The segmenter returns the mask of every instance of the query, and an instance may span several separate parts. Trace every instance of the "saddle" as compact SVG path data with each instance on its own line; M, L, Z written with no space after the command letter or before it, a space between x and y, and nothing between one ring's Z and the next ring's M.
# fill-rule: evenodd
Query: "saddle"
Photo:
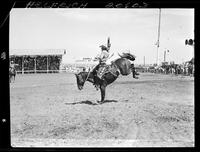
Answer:
M112 74L115 76L117 76L116 72L118 72L116 71L120 72L116 65L114 64L109 65L103 64L102 66L101 64L97 72L97 75L101 80L102 78L105 74L110 72Z

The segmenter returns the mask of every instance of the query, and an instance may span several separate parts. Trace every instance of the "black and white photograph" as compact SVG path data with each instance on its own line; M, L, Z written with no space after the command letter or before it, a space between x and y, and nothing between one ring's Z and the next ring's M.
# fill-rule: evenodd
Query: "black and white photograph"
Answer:
M195 147L194 122L194 76L195 72L194 59L194 50L195 42L194 33L195 29L194 24L194 8L135 8L129 9L117 8L12 8L9 15L9 60L10 128L11 147L99 147Z

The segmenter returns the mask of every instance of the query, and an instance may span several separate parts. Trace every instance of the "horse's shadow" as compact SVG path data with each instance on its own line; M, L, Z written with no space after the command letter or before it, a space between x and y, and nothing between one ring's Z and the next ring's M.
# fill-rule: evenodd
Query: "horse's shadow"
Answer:
M83 104L93 105L97 105L111 102L119 102L116 100L106 100L103 102L97 101L97 103L87 100L78 102L69 103L65 103L66 105L70 105Z

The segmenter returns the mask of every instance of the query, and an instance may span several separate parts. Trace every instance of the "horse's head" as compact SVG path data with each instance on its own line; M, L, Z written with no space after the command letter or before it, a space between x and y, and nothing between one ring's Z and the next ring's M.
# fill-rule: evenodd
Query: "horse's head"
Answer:
M79 90L82 90L85 82L86 80L86 72L81 72L77 74L75 74L77 82L77 86Z

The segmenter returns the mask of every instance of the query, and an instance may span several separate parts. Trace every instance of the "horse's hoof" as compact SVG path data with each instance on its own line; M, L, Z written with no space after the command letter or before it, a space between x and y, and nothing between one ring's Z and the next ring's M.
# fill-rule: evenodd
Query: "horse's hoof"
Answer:
M104 102L102 101L97 101L97 103L102 104Z

